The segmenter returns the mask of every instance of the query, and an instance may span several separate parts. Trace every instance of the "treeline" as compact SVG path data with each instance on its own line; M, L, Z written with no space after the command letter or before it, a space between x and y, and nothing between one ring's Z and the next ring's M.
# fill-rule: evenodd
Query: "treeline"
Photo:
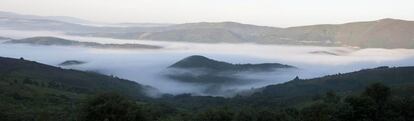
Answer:
M390 89L382 84L376 83L368 87L361 94L342 97L337 95L333 92L329 92L319 99L306 103L301 106L283 109L271 108L241 107L222 106L218 107L213 107L203 110L183 110L167 107L149 108L144 105L136 104L132 102L126 103L119 103L124 101L113 101L119 98L108 98L105 101L103 97L110 96L110 95L96 98L102 102L100 104L111 105L108 107L94 103L90 103L86 105L85 116L80 119L87 120L100 121L108 119L110 121L117 121L121 119L124 121L128 120L133 121L139 120L140 121L414 121L414 98L410 97L402 97L391 95ZM113 104L106 102L112 100ZM121 107L113 106L115 105L119 105ZM122 115L117 115L119 113Z
M75 112L76 115L72 115L68 117L61 117L61 119L79 121L414 121L414 98L410 97L403 97L392 95L390 89L382 84L378 83L369 86L360 94L344 96L340 96L333 92L329 92L320 98L295 107L281 109L268 107L236 106L229 106L223 105L200 110L185 109L157 103L142 102L133 100L125 96L122 96L116 93L105 93L90 97L84 100L77 105ZM46 121L56 119L56 117L48 117L48 115L34 117L33 119L20 119L23 120L33 120ZM10 115L5 115L4 110L1 110L0 115L3 121L7 121L8 116L11 121Z

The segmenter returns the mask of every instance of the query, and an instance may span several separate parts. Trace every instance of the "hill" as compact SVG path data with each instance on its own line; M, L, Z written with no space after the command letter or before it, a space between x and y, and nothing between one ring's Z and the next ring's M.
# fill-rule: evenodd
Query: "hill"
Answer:
M259 42L263 35L269 34L274 31L279 30L279 28L267 27L263 26L259 26L244 24L233 22L226 22L214 23L203 22L199 23L189 23L170 26L160 31L144 33L141 34L138 39L160 40L169 41L183 41L194 42L217 43L232 43L249 42L254 43Z
M59 66L68 66L77 65L81 65L87 63L87 62L76 60L69 60L65 61L59 64Z
M235 71L233 72L242 71L270 71L274 69L283 68L294 68L293 66L280 64L278 63L273 63L253 64L233 64L225 62L218 61L202 56L197 55L193 55L183 59L168 67L171 68L192 69L205 69L215 71L222 71L220 72L227 71Z
M233 64L225 62L218 61L202 56L197 55L193 55L185 58L175 63L167 68L167 72L165 75L166 77L180 82L189 83L193 83L201 85L206 87L203 93L214 95L218 95L225 96L232 95L233 91L227 90L229 86L239 85L243 85L256 82L257 81L264 81L260 79L247 78L239 75L239 74L244 75L248 73L253 75L258 72L271 72L290 69L295 69L295 67L287 65L276 63L252 64Z
M330 25L314 25L283 28L260 26L251 25L232 22L225 22L209 23L205 22L197 23L189 23L156 28L144 30L142 29L138 32L123 32L113 33L109 32L103 33L89 33L88 36L97 36L136 39L171 41L200 42L205 43L250 43L269 44L306 45L329 46L354 46L364 48L414 48L414 36L413 32L414 28L414 22L410 21L394 19L381 19L381 20L361 22L354 22L342 24Z
M0 35L0 40L10 40L12 38L2 37Z
M27 38L23 39L6 41L5 43L10 44L22 44L39 45L43 45L68 46L76 46L87 47L103 49L157 49L162 48L158 46L139 44L104 44L92 42L82 42L53 37L30 37L32 38Z
M315 42L325 41L333 43L337 43L337 45L357 46L363 48L414 48L413 44L414 34L413 36L414 28L414 22L404 20L392 19L386 18L388 19L383 19L374 21L360 22L355 22L343 24L335 25L318 25L298 27L287 28L285 32L285 37L300 41L304 41Z
M239 93L240 96L236 96L232 98L226 98L202 96L181 95L173 97L167 96L164 97L166 102L172 105L187 107L192 107L205 108L220 105L225 105L238 107L241 106L266 107L283 108L299 107L310 103L317 99L321 98L324 95L329 92L333 92L343 97L360 93L368 86L376 83L380 83L390 87L392 95L400 97L413 97L414 85L414 67L378 67L380 68L366 69L348 73L331 75L310 79L304 79L296 78L285 83L280 84L270 85L260 88L248 90ZM159 100L157 100L163 102L165 101ZM242 94L247 93L249 94Z
M20 115L19 119L14 120L26 120L39 118L39 116L46 115L49 117L67 117L74 114L76 109L73 106L78 104L81 99L89 95L105 92L117 92L135 99L147 99L146 92L155 90L154 88L136 83L132 81L121 79L116 77L103 75L95 73L64 69L22 59L4 58L0 56L0 111L5 111L8 116L16 115ZM72 120L70 119L54 119L57 120Z
M317 96L323 95L328 92L335 92L341 95L349 95L358 93L364 90L368 86L375 83L381 83L385 85L390 87L393 94L401 96L406 97L414 96L411 92L414 91L414 67L380 67L378 68L370 69L366 69L354 72L342 74L330 75L318 78L310 79L302 79L296 78L293 80L282 84L272 85L267 86L260 89L261 91L254 94L248 98L252 100L259 100L267 102L276 102L280 105L284 104L287 105L297 104L301 102L309 101L313 98Z

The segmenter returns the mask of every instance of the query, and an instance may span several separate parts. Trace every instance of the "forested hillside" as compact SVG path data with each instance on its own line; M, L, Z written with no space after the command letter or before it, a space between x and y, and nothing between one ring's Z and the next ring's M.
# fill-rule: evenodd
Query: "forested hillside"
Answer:
M138 84L138 83L122 79L116 77L103 75L92 72L85 72L54 67L31 61L24 60L23 58L19 59L6 58L0 57L0 108L1 112L12 120L26 120L43 118L42 116L57 118L56 120L62 120L68 118L67 120L71 120L75 112L76 106L80 100L86 96L106 92L113 92L122 94L134 99L141 99L146 98L146 91L155 91L155 89L151 87Z

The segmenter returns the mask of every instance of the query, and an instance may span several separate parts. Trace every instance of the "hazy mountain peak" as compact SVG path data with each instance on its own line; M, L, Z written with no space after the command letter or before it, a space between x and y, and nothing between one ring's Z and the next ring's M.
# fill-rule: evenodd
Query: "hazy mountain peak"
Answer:
M34 37L16 40L13 40L7 41L4 43L13 44L22 44L41 45L47 45L66 46L74 46L87 47L105 49L159 49L163 47L159 46L142 44L105 44L93 42L84 42L59 38L53 37L44 36L42 37Z
M262 28L262 27L266 28L266 26L260 26L248 24L246 24L230 21L226 21L222 22L203 22L191 23L187 23L178 25L176 26L183 27L187 27L204 28L224 28L228 29L233 28ZM273 26L272 28L274 28Z
M243 75L248 73L250 74L254 74L258 72L273 72L282 70L287 69L294 69L295 67L287 65L276 63L248 64L234 64L215 60L202 56L198 55L194 55L185 58L172 65L167 69L168 73L165 74L165 76L176 81L187 83L193 83L202 84L208 87L203 92L203 93L216 95L222 93L224 88L221 86L237 85L241 85L263 80L259 78L255 79L251 78L247 78L239 75L239 74Z
M4 37L0 36L0 40L10 40L12 38Z
M85 61L75 60L69 60L65 61L59 64L59 66L66 66L79 65L87 63Z
M23 39L21 40L67 40L65 39L60 38L49 36L36 36L38 37L34 37Z
M49 45L53 45L57 44L60 45L64 45L73 44L75 41L63 39L61 38L46 36L38 36L40 37L35 37L27 38L23 39L15 40L8 41L8 43L25 43L32 44Z
M0 17L14 18L27 19L34 19L51 20L56 21L69 23L82 24L93 23L93 22L86 20L78 18L65 16L44 16L32 15L28 15L16 13L10 12L0 11Z
M187 57L170 66L170 67L177 68L203 68L216 69L220 69L229 65L231 64L223 62L222 62L211 59L208 58L200 55L193 55L188 57Z
M251 64L234 64L215 60L202 56L198 55L194 55L185 58L181 60L170 66L170 68L181 68L185 69L192 68L200 68L212 70L221 71L265 71L277 68L296 68L294 67L289 65L285 65L277 63L271 63Z
M398 19L388 18L383 18L385 19L376 20L379 22L392 22L401 21L399 22L407 21L405 20Z
M183 24L186 25L184 24L188 25L242 25L244 24L230 21L226 21L224 22L202 22L188 23Z
M193 55L188 57L187 56L184 60L183 58L183 61L205 61L210 60L208 61L213 61L213 60L208 58L204 56L198 55Z

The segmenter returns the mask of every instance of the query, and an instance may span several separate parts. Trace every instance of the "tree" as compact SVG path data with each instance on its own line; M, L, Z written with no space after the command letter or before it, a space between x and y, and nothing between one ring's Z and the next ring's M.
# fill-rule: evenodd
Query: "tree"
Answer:
M275 118L275 113L272 111L268 109L263 109L259 111L258 110L257 121L278 121L277 118L276 116Z
M380 83L376 83L366 88L363 94L365 96L367 96L373 99L377 103L383 103L388 100L391 94L390 91L390 89L384 85Z
M335 104L339 102L340 101L340 97L334 92L332 91L328 91L330 92L327 92L323 99L324 102L327 103L334 103Z
M322 102L323 103L316 103L310 106L303 109L302 110L302 118L307 121L332 121L332 118L333 114L335 111L336 110L333 104L326 103Z
M252 108L242 108L241 110L236 113L234 118L233 121L255 121L257 117L255 116L257 115L254 109Z
M104 93L89 99L83 107L80 116L80 120L87 121L145 121L146 119L143 113L137 105L132 101L120 95L113 93Z
M206 111L202 112L198 115L196 120L199 121L231 121L234 115L233 113L226 108L211 108L213 109L209 109Z

